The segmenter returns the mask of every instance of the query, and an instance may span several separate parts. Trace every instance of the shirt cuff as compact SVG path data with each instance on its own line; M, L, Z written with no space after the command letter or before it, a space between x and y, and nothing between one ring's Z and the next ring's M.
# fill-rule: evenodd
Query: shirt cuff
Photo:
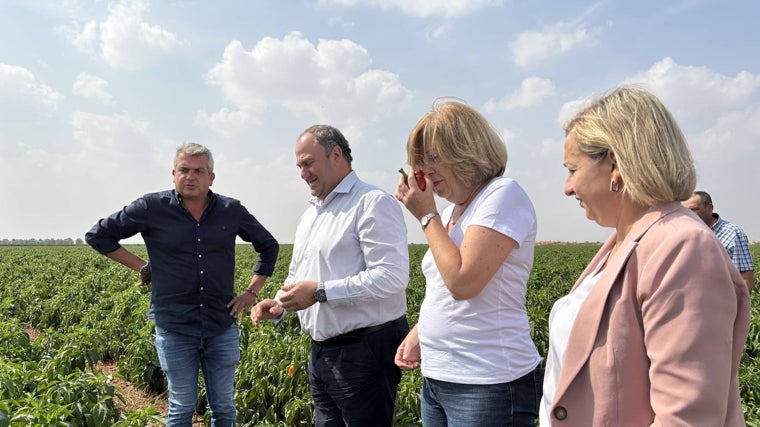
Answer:
M279 317L270 320L274 323L272 324L277 324L281 321L282 321L287 312L288 311L283 308L283 310ZM279 301L279 297L285 292L281 290L278 290L275 295L274 299L275 301Z

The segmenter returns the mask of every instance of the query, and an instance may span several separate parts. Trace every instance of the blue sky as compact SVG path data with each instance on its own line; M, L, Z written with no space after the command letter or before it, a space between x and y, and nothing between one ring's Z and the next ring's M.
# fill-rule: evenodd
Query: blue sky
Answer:
M484 113L505 139L509 155L507 175L518 180L530 195L539 217L539 241L601 241L611 232L587 220L576 201L562 194L566 171L562 166L563 123L585 100L622 84L635 83L656 92L674 113L689 141L699 172L698 188L712 193L718 213L743 227L752 241L760 241L758 184L760 180L760 3L753 1L657 1L617 2L472 0L154 1L7 0L0 2L0 181L0 238L81 238L93 223L144 193L170 188L173 150L187 140L210 146L216 157L214 191L240 199L282 243L291 243L298 218L306 206L309 193L294 164L294 142L301 131L313 123L327 123L342 129L352 146L358 176L392 193L398 180L397 168L404 165L407 134L437 96L457 96ZM410 242L424 242L418 223L406 213Z

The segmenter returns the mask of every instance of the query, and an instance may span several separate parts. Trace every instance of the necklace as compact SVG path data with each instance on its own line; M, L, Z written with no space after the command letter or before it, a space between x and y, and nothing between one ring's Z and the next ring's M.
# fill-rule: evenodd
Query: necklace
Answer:
M454 210L453 208L452 213L450 221L451 225L455 225L461 216L464 211L464 209L462 209L458 214L457 209L460 205L455 205Z
M468 207L471 202L474 198L485 185L485 182L476 187L472 191L464 202L455 204L449 221L452 226L456 224Z

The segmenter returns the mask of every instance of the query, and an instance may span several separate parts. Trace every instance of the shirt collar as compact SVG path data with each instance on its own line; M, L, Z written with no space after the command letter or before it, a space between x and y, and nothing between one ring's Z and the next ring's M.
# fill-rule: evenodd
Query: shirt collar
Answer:
M327 195L321 204L316 196L312 196L309 201L312 205L318 207L326 205L339 194L349 193L358 180L358 176L356 175L355 171L351 170L331 192Z
M715 222L710 226L711 230L715 231L717 230L719 225L721 222L722 221L718 213L713 212L712 215L712 216L715 220Z
M177 202L180 206L183 206L183 199L182 194L178 193L176 189L172 189L171 191L172 195L172 199ZM215 201L215 200L217 196L213 193L211 189L208 190L209 206Z

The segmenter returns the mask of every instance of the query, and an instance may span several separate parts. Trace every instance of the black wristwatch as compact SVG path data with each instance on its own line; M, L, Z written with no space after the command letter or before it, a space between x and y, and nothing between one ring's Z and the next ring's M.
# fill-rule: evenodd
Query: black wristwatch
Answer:
M322 282L318 282L317 288L315 292L314 293L314 297L315 301L319 303L323 303L327 301L326 292L325 293L324 283Z
M146 284L151 282L152 275L150 263L146 263L138 272L142 282Z

